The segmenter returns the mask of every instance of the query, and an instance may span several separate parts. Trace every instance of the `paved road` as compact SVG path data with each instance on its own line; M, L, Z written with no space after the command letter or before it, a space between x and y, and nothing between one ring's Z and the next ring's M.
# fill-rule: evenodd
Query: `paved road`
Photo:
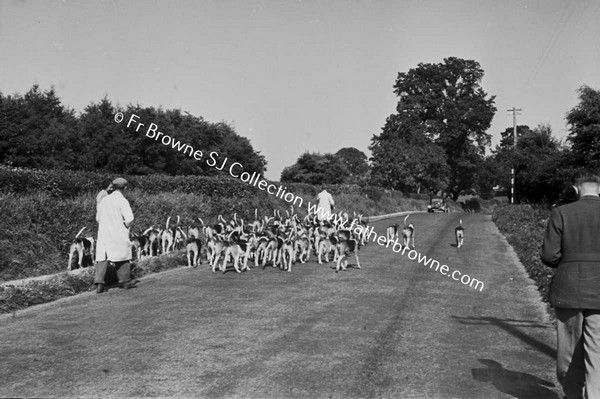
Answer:
M197 269L181 268L147 278L135 290L114 290L102 295L90 293L0 317L0 397L28 396L127 397L161 396L278 398L282 397L391 398L558 398L558 386L554 376L555 334L537 294L503 237L498 233L489 216L477 214L420 214L410 216L417 227L416 248L419 252L486 283L481 293L374 243L361 250L361 267L337 274L327 266L314 263L295 265L292 274L269 268L242 273L212 274L205 264ZM461 216L466 229L466 245L458 250L453 244L453 230ZM381 235L392 220L372 223Z

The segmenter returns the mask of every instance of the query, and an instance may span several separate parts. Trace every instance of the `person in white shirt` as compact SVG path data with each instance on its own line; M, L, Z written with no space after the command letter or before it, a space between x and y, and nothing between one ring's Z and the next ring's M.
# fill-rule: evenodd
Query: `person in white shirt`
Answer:
M319 221L329 220L332 211L335 203L331 194L324 188L317 196L318 205L317 212L317 217Z
M96 253L96 272L95 276L96 292L100 293L105 291L105 276L109 262L115 263L120 288L132 288L137 281L132 282L130 262L132 255L131 244L129 236L129 227L134 219L133 213L129 203L122 193L128 182L122 178L116 178L112 183L114 191L102 199L98 208L96 218L99 226Z

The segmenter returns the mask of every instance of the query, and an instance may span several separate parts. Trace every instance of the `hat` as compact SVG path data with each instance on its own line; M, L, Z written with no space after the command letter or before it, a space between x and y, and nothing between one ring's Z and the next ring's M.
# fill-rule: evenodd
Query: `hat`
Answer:
M118 177L120 178L117 178L112 181L112 185L116 188L123 188L127 186L128 182L124 178Z

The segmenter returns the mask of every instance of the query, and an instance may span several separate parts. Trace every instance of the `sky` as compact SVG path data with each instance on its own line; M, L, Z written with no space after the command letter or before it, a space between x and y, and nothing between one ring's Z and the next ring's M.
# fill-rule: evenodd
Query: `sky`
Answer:
M555 136L563 140L569 132L563 116L578 103L577 89L585 84L600 91L600 0L480 0L326 0L313 0L86 1L54 0L22 1L0 0L0 90L4 95L27 92L35 83L45 90L54 87L63 104L79 112L105 97L122 106L130 103L185 111L211 122L227 121L267 159L266 177L277 181L284 167L292 165L303 152L334 153L345 147L355 147L370 156L368 147L398 103L392 89L398 74L417 67L419 63L440 63L449 56L478 61L485 72L481 85L485 92L496 97L497 112L488 131L495 147L502 131L513 124L511 107L522 108L516 122L534 127L541 123L549 123Z

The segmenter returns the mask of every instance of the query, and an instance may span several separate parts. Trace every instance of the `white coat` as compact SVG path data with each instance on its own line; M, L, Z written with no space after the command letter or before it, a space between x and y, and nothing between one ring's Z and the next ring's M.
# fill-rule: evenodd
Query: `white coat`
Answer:
M131 244L129 236L129 230L124 223L130 224L134 219L130 204L120 191L116 190L102 199L98 208L96 218L99 225L96 253L96 261L101 261L108 260L114 262L132 260L132 255Z
M327 220L331 217L332 208L335 204L334 200L330 193L324 190L317 195L318 205L317 214L318 220Z

